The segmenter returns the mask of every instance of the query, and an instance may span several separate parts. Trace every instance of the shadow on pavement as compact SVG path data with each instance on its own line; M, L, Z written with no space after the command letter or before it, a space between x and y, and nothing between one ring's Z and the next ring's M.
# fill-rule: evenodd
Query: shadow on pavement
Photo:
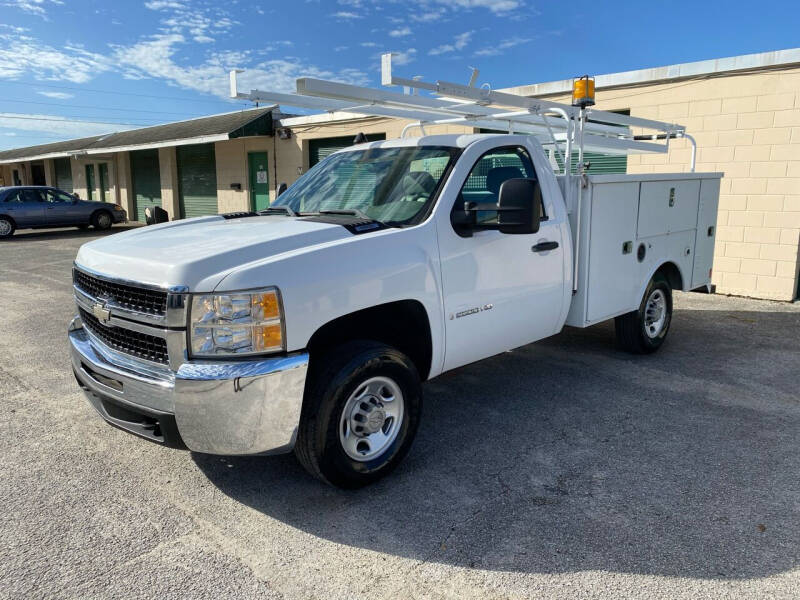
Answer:
M796 568L800 562L800 473L798 384L800 312L744 312L677 309L669 341L658 355L637 358L613 350L613 325L605 324L585 330L571 329L549 340L467 367L426 384L426 408L420 432L408 459L393 475L370 488L348 493L321 485L306 475L292 457L224 458L194 454L194 462L221 491L245 505L306 532L334 542L420 560L498 571L550 573L598 570L668 576L736 579L767 576Z

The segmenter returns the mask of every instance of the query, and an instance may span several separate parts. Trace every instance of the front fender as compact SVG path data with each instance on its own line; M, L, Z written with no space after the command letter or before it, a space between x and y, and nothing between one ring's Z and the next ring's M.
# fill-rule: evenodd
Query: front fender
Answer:
M305 350L313 334L322 326L338 318L363 309L403 300L418 300L425 309L430 324L432 346L431 377L440 373L444 355L441 287L439 258L433 228L430 222L415 227L400 229L389 229L369 234L356 235L306 249L300 249L243 266L224 278L215 291L233 291L274 285L280 289L284 308L287 351Z

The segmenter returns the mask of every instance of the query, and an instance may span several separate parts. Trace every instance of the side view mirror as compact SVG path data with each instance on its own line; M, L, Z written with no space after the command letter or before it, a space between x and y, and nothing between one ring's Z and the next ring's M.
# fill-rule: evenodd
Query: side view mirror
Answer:
M507 179L500 187L498 203L498 228L502 233L511 234L529 234L538 232L540 227L540 219L542 212L542 199L541 188L537 179Z
M464 202L462 210L454 210L451 219L454 227L461 236L470 237L475 230L497 230L506 234L531 234L539 231L543 203L540 185L537 179L516 178L507 180L500 186L497 204L469 202ZM478 212L496 213L498 218L483 222L478 221Z
M280 183L277 189L277 196L279 196L284 193L287 189L288 188L287 183L283 182L281 183Z

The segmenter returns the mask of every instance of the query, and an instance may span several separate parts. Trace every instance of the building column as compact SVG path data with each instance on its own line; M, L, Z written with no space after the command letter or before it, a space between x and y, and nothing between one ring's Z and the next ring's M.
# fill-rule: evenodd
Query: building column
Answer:
M45 159L43 162L44 166L46 185L52 187L57 187L56 175L55 170L55 163L53 159Z
M132 183L130 169L130 157L129 152L114 153L114 159L113 163L114 167L115 187L115 200L127 211L129 220L135 220L136 215L134 213Z
M168 212L170 220L174 220L180 218L179 194L179 186L177 168L176 148L173 146L159 149L159 165L161 185L161 190L162 208Z
M85 174L85 163L74 157L70 159L70 164L72 173L73 187L73 193L78 195L83 200L88 200L87 185Z

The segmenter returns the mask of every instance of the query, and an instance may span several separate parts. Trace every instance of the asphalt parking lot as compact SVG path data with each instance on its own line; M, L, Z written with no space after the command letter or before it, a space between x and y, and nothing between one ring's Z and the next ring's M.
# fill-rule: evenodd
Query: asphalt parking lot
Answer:
M75 383L69 366L65 330L73 312L69 269L78 247L98 234L65 229L57 232L19 232L0 246L0 597L141 598L159 597L272 598L682 598L798 598L800 584L800 305L678 293L671 337L658 355L636 358L614 350L612 325L567 331L551 339L450 373L427 384L423 424L410 456L393 476L368 489L348 493L321 485L306 474L291 455L265 458L223 458L164 449L109 427L95 415Z

